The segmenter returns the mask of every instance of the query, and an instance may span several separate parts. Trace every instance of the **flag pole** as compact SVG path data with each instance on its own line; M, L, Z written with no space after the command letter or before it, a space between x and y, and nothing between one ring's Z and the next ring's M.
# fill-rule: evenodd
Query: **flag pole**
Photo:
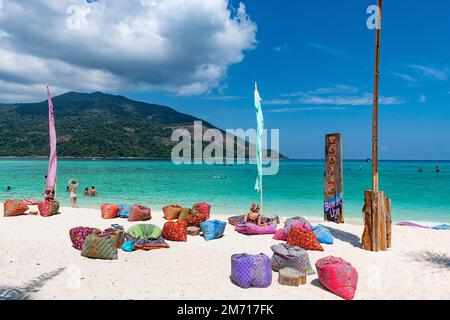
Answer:
M260 178L259 176L260 182L260 214L262 217L263 213L263 184L262 173ZM262 141L260 141L259 144L259 149L260 147L259 153L257 152L259 159L257 159L261 165L262 166L263 161L262 163L263 158L262 153ZM255 94L258 90L257 85L257 83L255 80ZM261 100L259 96L259 92L258 92L258 96L260 100ZM258 136L257 139L260 139L260 136ZM258 142L256 145L258 146Z

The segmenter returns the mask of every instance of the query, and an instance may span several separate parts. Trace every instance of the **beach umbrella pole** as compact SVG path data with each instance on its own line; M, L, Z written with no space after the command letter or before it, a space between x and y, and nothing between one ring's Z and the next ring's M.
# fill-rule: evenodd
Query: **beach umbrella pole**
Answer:
M371 251L385 251L391 247L391 200L387 198L384 192L379 190L378 157L378 138L379 88L381 35L381 24L383 0L378 0L379 14L377 18L377 23L375 43L375 64L374 81L373 104L372 127L372 190L365 191L363 212L364 216L364 231L362 237L362 248Z

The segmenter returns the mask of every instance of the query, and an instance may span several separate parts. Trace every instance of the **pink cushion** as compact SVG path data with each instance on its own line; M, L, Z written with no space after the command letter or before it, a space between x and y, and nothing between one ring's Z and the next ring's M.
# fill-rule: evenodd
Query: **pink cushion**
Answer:
M242 234L249 235L258 235L271 234L275 234L276 232L276 225L259 226L253 223L247 223L245 224L238 225L235 227L235 231Z
M316 267L319 279L323 286L335 294L347 300L351 300L353 299L357 288L358 274L355 268L348 262L340 258L336 258L332 256L328 256L328 257L321 259L316 262Z
M282 229L277 230L275 234L274 235L273 239L283 241L287 241L288 237L288 231L284 228L280 228Z

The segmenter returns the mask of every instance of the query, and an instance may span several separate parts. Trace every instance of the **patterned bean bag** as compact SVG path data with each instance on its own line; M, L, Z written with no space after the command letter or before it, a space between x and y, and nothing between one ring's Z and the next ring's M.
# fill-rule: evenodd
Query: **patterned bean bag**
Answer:
M217 220L208 220L210 221L203 222L199 225L203 233L203 236L207 242L208 241L218 239L222 237L224 233L226 226L226 222L224 222Z
M206 220L208 220L210 219L210 215L211 205L210 205L206 203L198 203L193 206L194 211L195 210L196 210L202 214L206 216Z
M94 234L91 234L85 239L81 253L81 256L95 259L112 260L116 260L118 256L117 246L111 238L103 238L98 236Z
M39 212L42 217L49 217L55 215L57 215L59 212L60 205L58 201L54 200L52 201L47 201L41 202L38 204L38 208Z
M274 235L273 239L276 240L283 241L287 241L288 237L288 231L284 228L280 228L282 229L278 229Z
M124 204L120 204L119 207L118 215L117 216L121 218L128 218L130 214L132 206L130 205Z
M358 274L355 268L348 262L340 258L336 258L332 256L328 256L328 257L321 259L316 262L316 267L319 279L323 286L324 286L333 293L347 300L351 300L353 299L357 288Z
M285 221L285 228L289 231L291 227L302 227L311 230L312 226L309 222L309 221L302 217L292 217L294 218L290 218Z
M116 248L120 248L123 244L125 241L124 231L123 230L119 230L112 228L108 228L98 235L98 237L103 238L109 238L112 242Z
M151 220L151 209L147 207L139 205L133 205L130 213L128 219L129 222L146 221Z
M180 213L178 217L178 221L182 221L187 219L188 215L191 213L192 209L188 208L181 208Z
M175 222L173 221L169 221L167 222L166 222L162 230L162 237L166 240L171 241L186 242L187 240L187 222L185 221L179 221Z
M127 231L127 234L136 239L154 240L159 238L161 235L161 228L155 225L149 224L137 224L139 225L134 225L130 227Z
M253 223L247 223L235 226L235 231L242 234L247 235L258 235L275 234L276 232L276 226L274 225L259 226Z
M119 211L119 206L110 204L105 204L101 206L101 214L103 219L116 219Z
M289 232L287 244L305 249L306 250L324 251L323 247L322 247L314 234L311 230L302 228L292 227Z
M194 226L199 228L201 223L206 221L207 220L206 215L201 213L196 210L192 210L188 215L186 219L188 226L189 227Z
M12 217L21 215L25 213L29 208L26 204L23 203L23 201L17 200L5 200L4 203L4 217Z
M167 220L175 220L179 217L182 207L178 205L168 205L163 208L164 218Z
M271 259L271 265L273 270L277 272L286 267L295 269L307 275L315 274L315 272L312 268L310 262L308 252L300 247L296 247L285 244L272 245L271 248L274 253Z
M316 237L319 242L325 244L333 244L334 240L332 235L330 231L326 228L320 225L312 228L312 230Z
M231 281L242 288L251 288L249 287L265 288L270 286L272 279L272 271L269 257L262 253L258 255L240 254L233 255L231 258Z
M159 237L159 238L151 240L141 239L135 241L134 243L135 249L140 250L148 251L153 250L167 248L169 248L169 246L162 237Z
M85 227L77 227L70 229L69 234L71 240L74 248L78 250L82 250L83 245L86 238L91 234L95 232L100 235L101 231L101 230L95 228Z

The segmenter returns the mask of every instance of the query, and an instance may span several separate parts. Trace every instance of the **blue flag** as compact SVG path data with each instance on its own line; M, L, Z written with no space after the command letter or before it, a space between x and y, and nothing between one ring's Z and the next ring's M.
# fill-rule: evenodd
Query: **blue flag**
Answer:
M261 102L262 100L260 96L257 88L257 84L255 83L254 103L257 117L257 126L256 149L256 159L258 175L256 181L255 188L257 192L261 192L262 188L262 174L263 166L262 168L263 163L262 152L262 139L264 127L264 119L262 111Z

